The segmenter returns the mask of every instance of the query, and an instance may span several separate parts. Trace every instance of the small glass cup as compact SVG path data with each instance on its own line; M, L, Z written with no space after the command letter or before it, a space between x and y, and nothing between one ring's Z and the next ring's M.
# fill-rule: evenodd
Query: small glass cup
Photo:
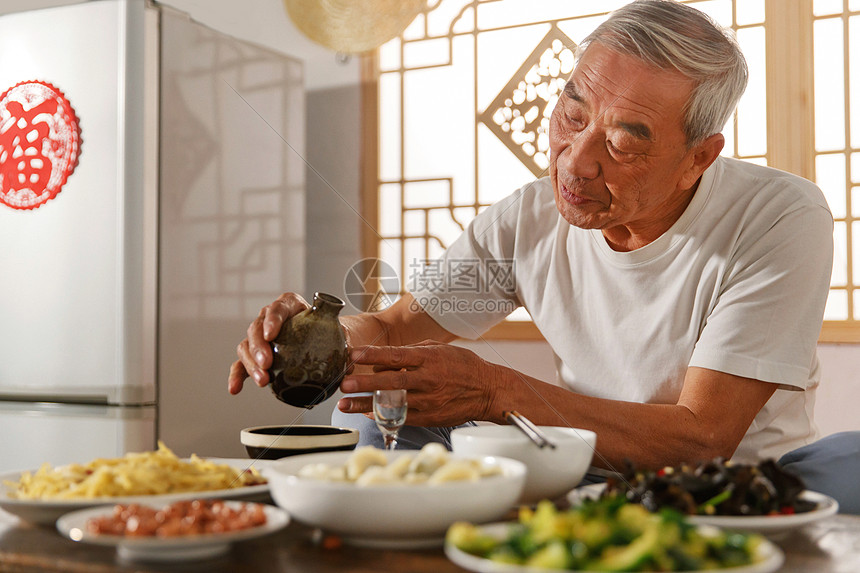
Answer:
M398 434L406 419L408 406L407 401L407 392L404 388L396 390L375 390L373 397L373 409L374 419L383 436L386 451L395 449Z

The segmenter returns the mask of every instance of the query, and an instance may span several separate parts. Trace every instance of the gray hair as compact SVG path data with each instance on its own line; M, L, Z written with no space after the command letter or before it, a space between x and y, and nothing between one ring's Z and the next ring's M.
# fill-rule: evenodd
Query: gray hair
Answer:
M578 56L592 43L599 43L614 51L639 58L648 63L664 69L673 68L696 83L684 110L684 129L689 147L712 135L720 132L731 116L746 87L748 76L747 64L731 29L724 29L701 11L674 0L637 0L615 11L579 45Z

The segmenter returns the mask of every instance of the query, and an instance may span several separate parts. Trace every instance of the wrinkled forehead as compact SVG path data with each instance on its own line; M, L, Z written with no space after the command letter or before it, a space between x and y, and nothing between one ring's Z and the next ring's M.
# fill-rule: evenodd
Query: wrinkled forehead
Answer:
M633 90L647 94L652 91L659 92L661 99L676 94L684 101L691 93L697 83L674 68L661 68L637 56L616 50L612 47L598 44L590 44L576 63L568 80L576 83L587 81L600 85L604 89L615 92L628 92Z
M584 57L591 52L598 51L607 50L617 55L625 57L638 62L644 68L650 69L654 71L669 72L674 72L685 79L689 80L691 78L684 76L674 67L664 67L656 64L635 51L623 48L621 43L611 41L611 38L604 39L600 37L584 42L576 46L574 50L574 68L571 74L575 73L576 68Z
M634 56L622 53L598 44L590 44L576 65L564 89L565 96L577 102L594 113L620 114L619 121L634 121L646 124L662 124L663 129L670 126L682 129L685 111L695 83L676 70L659 68Z

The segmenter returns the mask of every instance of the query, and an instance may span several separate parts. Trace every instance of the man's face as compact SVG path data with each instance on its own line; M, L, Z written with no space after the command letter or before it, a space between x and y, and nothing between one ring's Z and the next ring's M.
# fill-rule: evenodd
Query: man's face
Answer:
M551 166L550 171L557 207L566 221L577 227L602 230L610 245L619 250L631 250L654 240L674 223L686 207L694 192L699 173L691 173L693 151L687 148L683 125L683 109L694 84L678 72L657 69L634 57L622 55L596 42L583 54L553 112L550 127Z

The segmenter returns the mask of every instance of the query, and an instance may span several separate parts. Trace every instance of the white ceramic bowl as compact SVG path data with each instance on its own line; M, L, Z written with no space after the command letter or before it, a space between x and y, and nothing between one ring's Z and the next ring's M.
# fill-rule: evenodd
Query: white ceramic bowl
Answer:
M485 465L500 466L502 473L472 482L465 481L447 482L439 485L417 484L357 486L353 483L327 481L296 476L300 469L309 464L324 463L336 466L344 465L351 452L330 452L290 457L272 463L262 473L269 481L271 497L296 520L341 536L345 542L355 545L396 548L403 547L441 546L448 527L457 520L481 523L501 519L517 502L525 480L526 467L518 461L500 457L479 457ZM390 461L403 455L417 455L417 451L384 451Z
M525 504L533 504L542 499L555 499L565 494L579 484L591 463L596 441L596 434L588 430L563 427L540 426L541 430L556 444L556 448L540 448L516 427L505 425L481 425L455 429L451 435L453 451L460 456L501 456L518 460L527 466L527 474L525 486L519 502Z

